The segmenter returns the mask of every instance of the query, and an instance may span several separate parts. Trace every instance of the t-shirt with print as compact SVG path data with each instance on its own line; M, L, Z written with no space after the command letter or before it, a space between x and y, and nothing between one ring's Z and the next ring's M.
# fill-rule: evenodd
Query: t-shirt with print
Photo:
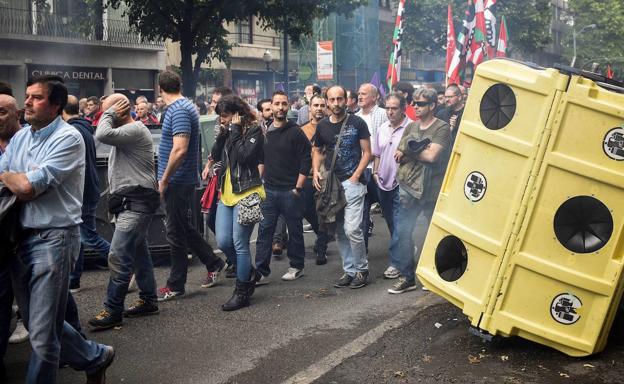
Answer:
M353 115L348 115L348 119L342 136L334 170L336 175L341 182L351 177L357 168L361 159L362 153L362 149L360 145L360 140L370 138L370 134L367 126L364 120L357 116ZM319 122L313 141L315 147L321 148L325 148L325 165L326 169L330 169L334 150L337 139L344 121L333 123L327 117ZM364 183L363 175L359 180Z
M173 136L180 134L185 134L189 136L189 144L187 152L182 163L169 180L170 184L187 184L197 185L199 182L198 159L199 153L199 115L194 105L188 99L182 98L170 104L167 108L163 119L162 132L158 155L158 179L161 180L167 164L173 145Z

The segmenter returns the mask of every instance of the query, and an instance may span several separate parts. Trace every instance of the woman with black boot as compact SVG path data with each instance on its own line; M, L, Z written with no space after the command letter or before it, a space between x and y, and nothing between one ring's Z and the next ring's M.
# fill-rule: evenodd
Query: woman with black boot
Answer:
M225 311L233 311L249 305L249 300L255 289L254 271L251 264L250 239L255 224L261 220L260 201L266 198L258 166L262 162L264 137L262 130L250 108L241 98L235 95L229 95L221 98L216 107L216 112L219 116L221 126L211 153L212 161L222 161L223 166L219 181L221 196L217 209L215 230L217 244L230 260L236 258L237 272L236 286L232 297L221 307Z

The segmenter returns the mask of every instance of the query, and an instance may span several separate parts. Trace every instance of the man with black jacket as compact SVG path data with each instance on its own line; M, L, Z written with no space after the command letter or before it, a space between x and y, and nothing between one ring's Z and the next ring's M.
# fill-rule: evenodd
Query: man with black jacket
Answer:
M100 188L96 165L96 151L94 137L93 138L94 129L88 120L79 116L79 101L77 97L69 94L67 103L63 111L63 119L79 131L85 143L86 156L85 159L85 176L83 196L82 215L82 223L80 224L81 242L80 253L70 277L70 292L75 293L80 289L80 279L83 271L84 255L85 244L98 251L100 257L97 261L97 265L102 266L106 266L110 248L110 244L99 235L96 230L96 211L100 196Z
M264 185L266 193L266 199L261 205L262 213L264 217L259 226L256 248L256 266L259 271L258 280L259 285L268 282L267 278L270 273L271 245L277 219L280 214L284 216L289 233L288 248L288 255L290 262L290 268L281 278L287 281L295 280L303 275L305 251L304 247L302 222L304 207L302 192L304 184L311 167L311 145L302 130L294 123L288 121L286 117L289 105L288 97L283 91L275 91L272 97L271 105L274 120L267 130L264 147Z

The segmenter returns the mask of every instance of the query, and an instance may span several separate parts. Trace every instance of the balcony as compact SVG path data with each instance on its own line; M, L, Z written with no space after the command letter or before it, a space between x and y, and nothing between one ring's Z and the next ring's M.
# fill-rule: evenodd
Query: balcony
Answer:
M31 40L80 44L148 49L162 49L165 45L160 41L142 41L140 34L131 29L127 20L119 20L106 18L100 23L93 23L86 25L73 21L71 16L63 16L51 13L35 12L29 10L0 7L0 38L24 40Z

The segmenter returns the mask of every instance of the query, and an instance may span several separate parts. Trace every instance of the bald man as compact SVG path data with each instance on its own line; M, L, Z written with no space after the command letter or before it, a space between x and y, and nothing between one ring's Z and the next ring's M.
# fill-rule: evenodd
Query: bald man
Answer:
M13 301L13 293L11 287L9 256L4 254L8 247L3 245L0 257L0 381L2 381L5 375L4 371L3 358L6 352L7 344L9 338L9 334L11 318L11 308ZM19 123L19 112L16 100L11 96L7 94L0 94L0 157L2 156L9 142L14 135L21 127ZM2 235L2 244L5 244L5 240ZM24 330L27 336L27 331Z
M109 210L115 217L116 226L111 243L109 258L110 276L104 308L88 322L92 328L99 330L109 329L121 325L124 317L136 317L157 314L159 310L157 305L156 286L152 262L147 243L147 234L153 214L161 204L154 172L154 152L151 133L142 122L133 120L130 114L130 103L126 96L119 94L113 94L105 99L102 104L103 113L96 131L97 140L112 147L109 157L108 179L110 191ZM139 298L124 312L124 303L132 273L136 273L136 279L139 289Z
M387 115L385 110L377 105L379 94L377 87L370 83L363 83L358 90L358 105L361 110L355 114L362 118L367 124L371 138L371 147L375 147L376 143L377 132L383 123L388 121ZM372 177L372 161L367 167L364 176L367 186L367 193L365 199L362 226L366 248L368 252L368 238L372 234L373 226L373 222L370 216L370 209L373 203L379 202L378 193L378 187Z
M9 95L5 94L0 94L0 156L3 154L10 140L13 136L21 127L19 123L19 109L17 105L16 99Z

